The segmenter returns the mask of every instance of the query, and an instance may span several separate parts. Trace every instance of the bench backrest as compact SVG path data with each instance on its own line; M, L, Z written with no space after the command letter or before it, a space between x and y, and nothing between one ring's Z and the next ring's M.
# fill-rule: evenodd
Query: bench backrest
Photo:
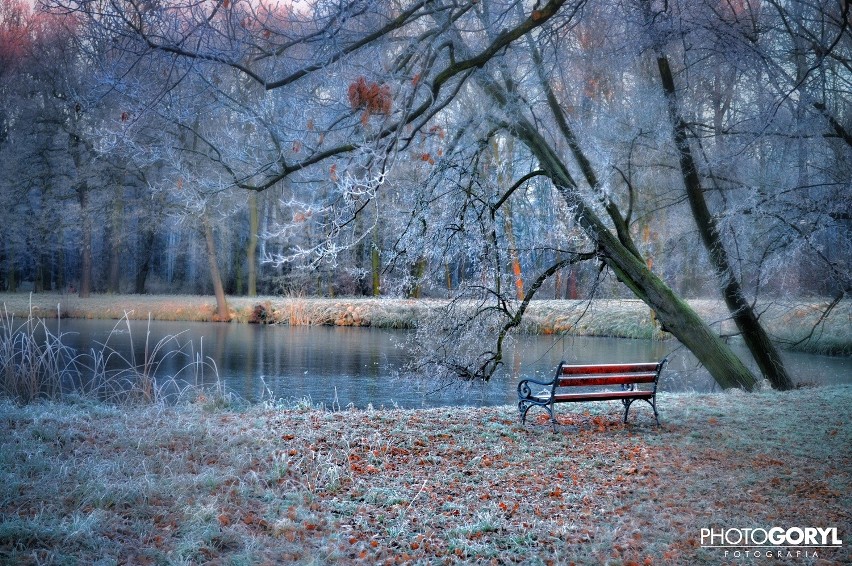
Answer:
M568 365L563 362L558 366L554 387L582 386L623 385L642 383L652 383L656 384L664 362L632 363L626 364L580 365Z

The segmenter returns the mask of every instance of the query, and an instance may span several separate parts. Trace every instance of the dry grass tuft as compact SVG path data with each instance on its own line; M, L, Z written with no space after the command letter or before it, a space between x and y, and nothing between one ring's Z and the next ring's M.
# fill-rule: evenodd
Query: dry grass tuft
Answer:
M0 317L0 395L24 404L39 400L61 400L82 396L109 403L123 404L144 403L148 404L192 398L202 394L220 398L220 402L230 402L219 381L215 365L200 352L193 351L192 344L181 344L178 335L169 335L154 343L150 342L148 332L144 340L144 354L138 360L132 346L134 340L127 312L115 325L109 337L102 343L93 344L87 351L77 351L67 346L59 321L56 332L42 319L31 314L20 322L4 306L4 310ZM117 333L127 333L131 343L130 354L126 356L111 346L110 342ZM205 373L216 378L212 391L204 392ZM177 370L167 375L162 369L175 359L179 362Z

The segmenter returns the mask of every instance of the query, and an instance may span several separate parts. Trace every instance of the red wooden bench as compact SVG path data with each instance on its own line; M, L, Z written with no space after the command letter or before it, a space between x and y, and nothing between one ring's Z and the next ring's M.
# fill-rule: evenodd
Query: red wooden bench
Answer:
M620 400L625 407L624 422L626 423L631 404L637 400L643 400L649 403L653 410L656 423L659 424L656 402L657 387L661 371L668 359L666 358L658 362L592 365L569 365L562 361L552 381L544 382L528 379L522 380L518 385L520 423L525 423L527 413L531 407L541 407L547 411L555 428L556 423L554 405L559 403ZM620 386L619 390L613 390L611 386Z

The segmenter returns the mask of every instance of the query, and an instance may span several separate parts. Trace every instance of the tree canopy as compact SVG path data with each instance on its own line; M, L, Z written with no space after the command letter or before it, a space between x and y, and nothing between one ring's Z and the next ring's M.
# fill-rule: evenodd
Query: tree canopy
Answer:
M832 0L536 1L326 1L283 3L241 0L51 0L31 14L23 4L9 4L0 15L3 51L0 152L6 169L25 173L6 177L4 214L19 219L25 209L39 212L29 219L3 222L2 282L13 290L22 276L49 285L121 288L121 264L132 265L135 291L144 292L151 272L161 285L197 281L196 271L208 272L226 319L225 291L389 294L451 296L450 313L423 330L424 363L465 378L488 379L502 360L502 341L517 327L529 301L545 292L554 297L635 296L649 304L659 324L692 350L722 386L754 387L755 376L681 298L722 294L762 373L778 388L790 387L777 356L761 357L772 345L752 307L759 297L818 295L830 308L850 292L850 183L852 179L850 7ZM494 348L460 348L480 341L484 332L496 337ZM70 259L63 246L70 236L82 252ZM95 257L111 267L93 276ZM36 232L44 245L32 246L25 239Z

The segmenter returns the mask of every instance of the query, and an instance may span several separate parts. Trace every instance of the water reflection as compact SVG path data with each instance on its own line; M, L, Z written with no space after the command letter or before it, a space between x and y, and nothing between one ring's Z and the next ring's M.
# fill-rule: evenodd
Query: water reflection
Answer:
M307 397L313 402L337 407L396 406L409 408L454 405L495 405L516 403L516 382L522 377L550 378L561 359L575 363L656 361L669 354L671 362L663 374L661 389L671 391L708 391L714 389L714 382L686 350L673 341L662 342L604 338L524 336L508 347L504 368L487 384L472 384L443 387L425 375L410 376L401 371L411 359L405 345L411 334L401 331L337 327L299 327L173 322L153 322L149 334L146 321L130 321L129 332L126 322L70 319L61 322L67 344L80 350L88 350L108 341L108 346L130 359L132 349L138 363L144 358L146 336L150 347L165 335L175 334L188 357L203 356L212 360L228 389L251 401L266 398L299 400ZM796 381L814 383L852 383L852 358L829 357L786 353L785 360ZM187 360L175 357L164 360L158 376L174 375ZM194 379L210 383L214 376L209 372Z

